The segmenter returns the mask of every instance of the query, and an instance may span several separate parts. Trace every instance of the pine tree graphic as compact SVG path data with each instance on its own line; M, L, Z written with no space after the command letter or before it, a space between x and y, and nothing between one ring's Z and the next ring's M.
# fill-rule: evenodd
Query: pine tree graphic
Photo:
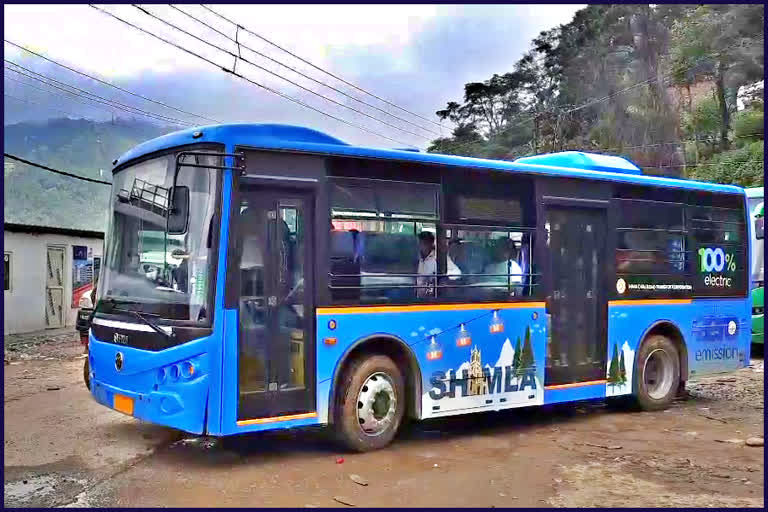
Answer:
M514 349L514 353L512 366L514 375L517 375L518 369L520 368L521 350L521 341L518 335Z
M531 342L530 328L531 327L527 326L524 338L524 344L522 349L522 353L520 357L520 361L519 374L521 375L525 373L525 371L530 369L534 367L534 357Z
M610 364L607 381L609 385L613 387L619 384L619 360L617 344L614 344L613 349L613 353Z
M620 353L619 364L618 369L619 367L619 375L618 373L619 380L619 384L622 385L626 384L627 379L624 356L624 352L623 349Z

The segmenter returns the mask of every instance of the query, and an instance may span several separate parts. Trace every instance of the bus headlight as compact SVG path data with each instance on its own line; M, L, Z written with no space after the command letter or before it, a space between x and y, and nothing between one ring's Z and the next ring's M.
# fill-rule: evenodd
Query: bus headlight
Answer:
M191 362L185 361L185 362L181 364L181 376L187 379L192 378L194 374L194 366Z

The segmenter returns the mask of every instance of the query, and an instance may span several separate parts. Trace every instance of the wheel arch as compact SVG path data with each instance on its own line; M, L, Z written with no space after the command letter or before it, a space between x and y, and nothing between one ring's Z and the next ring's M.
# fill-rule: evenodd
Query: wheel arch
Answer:
M391 334L377 333L358 339L346 349L335 368L329 393L328 410L328 423L333 424L337 404L335 397L337 386L342 374L348 363L358 356L366 353L371 354L384 354L393 359L403 373L406 390L406 409L405 413L407 417L418 419L421 415L421 370L417 359L412 349L400 338Z

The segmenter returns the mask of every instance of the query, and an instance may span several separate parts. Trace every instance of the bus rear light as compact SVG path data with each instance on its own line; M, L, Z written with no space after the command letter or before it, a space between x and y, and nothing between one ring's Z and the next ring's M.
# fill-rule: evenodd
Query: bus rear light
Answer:
M171 379L175 381L179 379L180 373L180 369L179 365L174 365L170 367L170 375Z
M323 343L327 345L335 345L337 342L337 338L333 337L328 337L323 339Z
M168 375L166 368L160 368L158 371L157 379L160 384L164 383L167 379Z

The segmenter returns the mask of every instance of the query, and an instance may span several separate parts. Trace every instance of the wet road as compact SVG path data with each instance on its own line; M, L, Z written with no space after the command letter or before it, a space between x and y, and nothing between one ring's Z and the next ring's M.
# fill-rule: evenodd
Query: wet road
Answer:
M763 448L747 446L742 441L763 432L763 360L735 374L710 378L691 388L692 398L679 401L668 411L653 413L615 411L597 403L474 415L408 425L392 447L368 454L344 454L319 431L280 432L246 436L224 442L186 437L172 430L142 423L93 403L81 381L82 359L25 361L5 366L5 474L4 497L6 506L289 506L293 507L354 506L468 506L481 507L610 506L763 507Z

